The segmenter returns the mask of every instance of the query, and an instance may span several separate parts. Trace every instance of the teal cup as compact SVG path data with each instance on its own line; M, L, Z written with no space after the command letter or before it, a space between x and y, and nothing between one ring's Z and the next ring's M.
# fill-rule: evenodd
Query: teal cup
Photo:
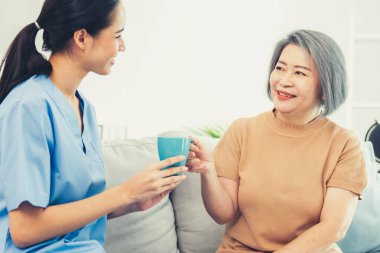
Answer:
M157 144L159 159L162 160L172 157L176 156L181 155L185 157L185 159L168 167L162 168L164 169L168 169L166 168L172 167L185 166L188 155L191 141L189 137L173 136L159 136L157 140ZM183 173L179 173L177 174L181 174Z

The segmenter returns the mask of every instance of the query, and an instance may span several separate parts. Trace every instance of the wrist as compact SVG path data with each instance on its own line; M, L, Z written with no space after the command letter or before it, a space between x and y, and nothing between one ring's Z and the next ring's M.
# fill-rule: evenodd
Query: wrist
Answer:
M117 188L116 195L119 196L120 196L121 200L122 206L128 206L138 202L136 198L132 192L128 183L123 183L125 184L121 184L116 187Z

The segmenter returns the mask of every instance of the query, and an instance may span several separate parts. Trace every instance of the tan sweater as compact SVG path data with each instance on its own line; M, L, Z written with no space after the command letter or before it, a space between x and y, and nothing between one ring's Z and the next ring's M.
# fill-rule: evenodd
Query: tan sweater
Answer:
M273 251L279 249L294 239L309 228L318 223L327 187L335 187L345 189L361 195L366 184L366 175L360 143L353 133L340 127L326 118L321 116L307 125L295 125L284 123L275 118L272 111L251 118L245 118L237 120L232 124L214 151L214 157L218 175L235 181L239 184L238 195L239 213L226 227L226 234L221 247L218 252L242 252L251 251L255 249L261 251ZM226 250L232 248L236 250Z

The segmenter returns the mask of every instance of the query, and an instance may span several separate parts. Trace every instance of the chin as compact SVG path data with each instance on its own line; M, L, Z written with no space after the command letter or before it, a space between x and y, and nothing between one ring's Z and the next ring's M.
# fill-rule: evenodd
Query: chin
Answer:
M109 68L110 69L106 69L98 71L95 71L93 72L99 75L109 75L111 73L111 69Z
M279 112L280 113L285 114L293 112L296 109L294 108L286 108L288 107L274 105L275 110Z

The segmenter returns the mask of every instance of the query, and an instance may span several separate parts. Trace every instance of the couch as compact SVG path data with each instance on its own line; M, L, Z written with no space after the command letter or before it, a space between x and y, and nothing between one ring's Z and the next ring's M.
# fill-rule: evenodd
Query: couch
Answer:
M187 179L182 183L165 199L156 206L143 212L132 213L109 221L107 228L107 237L105 246L107 253L121 253L125 252L142 253L208 253L215 252L221 241L224 231L224 227L214 222L208 215L203 205L200 189L200 178L198 174L187 173ZM138 139L116 139L103 141L103 153L108 187L121 183L149 164L158 161L158 157L156 145L156 136ZM339 243L345 253L380 252L380 175L370 171L369 175L373 178L370 180L363 199L359 203L353 222L344 240ZM217 143L217 139L205 137L199 137L201 141L211 153ZM166 132L161 135L171 135L176 133ZM371 160L368 155L366 160Z

